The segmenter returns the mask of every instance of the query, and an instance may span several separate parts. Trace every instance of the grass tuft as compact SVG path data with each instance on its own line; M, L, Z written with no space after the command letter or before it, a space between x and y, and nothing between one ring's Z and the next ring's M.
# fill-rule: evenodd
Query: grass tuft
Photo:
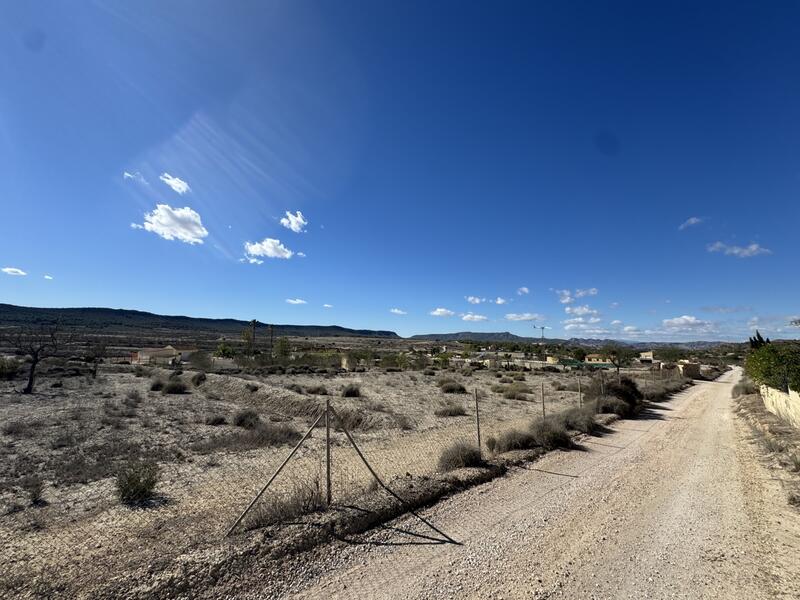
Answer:
M441 453L438 462L438 470L442 472L450 471L461 468L474 467L479 467L482 463L480 450L472 444L463 441L459 441L444 449Z

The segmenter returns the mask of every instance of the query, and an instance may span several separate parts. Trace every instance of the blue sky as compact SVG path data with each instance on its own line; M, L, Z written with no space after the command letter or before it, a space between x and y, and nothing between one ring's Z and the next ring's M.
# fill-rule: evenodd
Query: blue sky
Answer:
M800 186L800 6L794 3L486 2L288 2L19 2L6 5L0 27L0 302L39 306L106 306L175 314L397 330L401 334L472 330L532 334L535 326L547 326L546 335L632 339L743 339L756 325L772 337L795 336L787 321L800 313L797 232Z

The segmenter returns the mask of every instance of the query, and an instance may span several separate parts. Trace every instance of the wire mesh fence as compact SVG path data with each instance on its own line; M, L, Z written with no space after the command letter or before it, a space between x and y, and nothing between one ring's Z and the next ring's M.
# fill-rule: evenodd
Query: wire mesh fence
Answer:
M178 556L225 544L224 534L282 464L290 451L330 402L340 418L331 423L329 447L322 418L248 514L237 531L282 522L326 504L327 458L330 449L331 494L335 503L353 499L375 486L373 477L347 438L345 427L378 475L385 481L409 475L424 476L437 472L440 453L457 442L477 443L475 394L479 403L481 435L484 440L511 428L523 428L542 412L541 396L552 414L580 403L576 376L527 376L527 380L499 384L487 374L480 380L459 377L470 393L444 394L434 381L410 374L343 376L292 389L292 379L260 381L213 375L182 393L166 394L149 379L122 369L91 379L66 380L31 397L5 392L0 397L3 418L0 537L4 560L0 591L25 591L42 595L65 590L91 589L98 577L123 578L142 569L153 572ZM119 473L148 464L158 465L158 481L153 494L137 504L122 502ZM360 397L341 397L340 389L354 382L362 386ZM174 378L188 383L191 373ZM514 383L524 392L508 393ZM168 384L169 373L156 374Z

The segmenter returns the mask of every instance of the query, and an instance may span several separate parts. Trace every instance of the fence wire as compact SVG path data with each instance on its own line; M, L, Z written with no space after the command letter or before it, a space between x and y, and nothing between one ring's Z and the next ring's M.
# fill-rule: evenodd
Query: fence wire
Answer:
M92 589L98 577L123 578L139 569L157 570L176 557L223 544L225 532L283 462L289 451L325 407L325 397L310 387L291 389L292 377L249 380L208 374L208 381L191 385L188 373L175 379L187 382L188 393L170 394L150 390L154 376L169 381L167 372L142 378L123 368L92 379L83 377L59 381L60 387L46 387L32 397L0 390L0 414L3 418L0 476L0 540L5 560L0 578L0 593L43 595ZM468 394L443 394L434 381L419 374L381 374L390 384L406 386L397 394L403 402L386 401L367 373L323 379L316 384L326 386L332 405L377 473L386 482L398 477L433 475L442 452L456 442L477 442L473 389L478 389L483 441L512 427L524 427L541 413L540 381L546 381L545 399L550 414L578 404L575 376L525 376L529 392L514 399L492 391L496 380L457 377L468 389ZM326 430L320 423L243 522L244 530L293 518L298 510L312 510L325 501ZM353 498L374 486L373 478L354 451L340 427L331 426L331 478L334 503ZM139 506L121 503L116 475L127 467L154 462L160 470L155 495ZM349 382L361 383L362 397L341 398L340 389ZM249 411L256 415L256 425L241 422ZM436 411L454 407L454 416L435 416ZM584 390L592 383L584 377Z

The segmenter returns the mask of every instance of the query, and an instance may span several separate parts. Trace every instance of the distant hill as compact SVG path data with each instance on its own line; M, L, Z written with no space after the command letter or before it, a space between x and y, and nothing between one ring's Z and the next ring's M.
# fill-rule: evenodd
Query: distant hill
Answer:
M518 336L509 332L459 332L455 333L425 334L410 336L412 340L446 341L505 342L532 343L542 342L547 343L560 343L575 346L581 346L591 348L598 348L611 344L622 344L638 349L646 349L664 347L678 347L699 350L718 346L726 342L710 341L668 342L642 342L608 339L574 338L567 339L528 337Z
M244 328L250 326L247 321L232 319L215 319L180 316L166 316L135 310L100 308L42 308L24 307L0 303L0 326L22 326L44 321L59 321L66 327L89 328L100 332L128 332L146 330L153 330L214 333L238 336ZM341 337L400 338L394 331L359 330L336 326L273 324L274 336L307 337Z
M529 342L533 339L519 336L508 332L495 332L491 333L483 332L459 332L457 333L427 334L412 335L409 339L415 340L444 341L483 341L487 342L491 341L510 342Z

